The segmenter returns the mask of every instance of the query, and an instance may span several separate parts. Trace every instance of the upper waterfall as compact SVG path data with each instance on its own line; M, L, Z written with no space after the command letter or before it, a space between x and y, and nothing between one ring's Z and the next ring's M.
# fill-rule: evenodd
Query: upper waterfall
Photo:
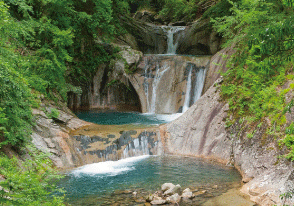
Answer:
M176 54L177 47L178 43L178 39L174 40L174 34L175 34L181 31L185 30L186 27L182 26L162 26L162 28L167 34L167 54Z

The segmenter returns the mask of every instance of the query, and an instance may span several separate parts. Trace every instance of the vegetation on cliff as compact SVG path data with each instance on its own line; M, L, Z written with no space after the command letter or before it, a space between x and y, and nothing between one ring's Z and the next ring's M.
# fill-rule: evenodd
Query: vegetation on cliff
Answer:
M294 104L293 99L294 78L293 71L294 57L293 59L294 39L294 20L293 0L273 1L265 1L255 0L253 1L243 0L232 3L232 15L222 17L213 19L214 26L227 40L223 47L233 46L235 50L235 54L230 59L229 69L224 75L224 81L221 87L223 97L229 102L230 108L230 112L234 118L228 122L228 127L237 120L251 125L251 133L246 134L249 138L253 136L257 128L262 127L267 127L267 135L275 138L281 145L285 144L291 151L285 157L294 161L294 136L293 123L287 122L286 113L290 112ZM285 99L288 96L290 100Z
M29 144L34 119L30 108L39 107L40 97L55 99L56 98L66 100L68 91L77 92L81 91L76 85L87 84L94 70L102 63L108 62L116 51L106 46L108 42L123 30L118 23L118 15L127 11L125 2L119 1L87 1L39 0L35 1L25 0L6 0L0 2L0 126L0 148L11 148L21 153L23 147ZM0 161L0 174L4 179L0 181L1 205L62 205L62 198L49 197L55 190L52 184L52 179L57 177L51 168L51 164L47 157L41 157L36 154L30 154L31 160L25 160L21 163L15 158L9 159L1 154Z
M294 161L294 123L286 124L286 113L291 110L294 102L285 100L288 95L293 99L294 77L293 69L294 27L294 22L293 0L252 0L221 0L217 1L201 0L146 0L142 1L128 0L85 0L81 1L71 0L0 0L0 149L8 145L17 150L29 143L33 121L31 108L39 106L39 97L43 95L47 98L62 98L65 102L68 92L80 93L80 87L87 87L100 64L109 63L111 59L117 56L118 50L109 44L115 37L125 32L119 21L120 15L127 15L141 9L152 10L168 23L181 20L192 21L199 17L203 14L203 18L212 18L213 25L227 40L225 47L233 46L236 52L230 59L230 68L224 75L224 81L222 85L222 96L229 102L230 112L235 119L228 122L228 126L237 121L245 121L253 127L252 131L248 135L249 139L254 133L256 127L267 126L267 133L277 139L281 146L285 145L290 151L285 157ZM17 160L0 156L0 174L4 176L4 180L0 184L6 190L1 190L1 203L8 205L51 205L50 201L57 205L62 205L62 199L56 198L47 199L52 191L49 183L55 175L51 168L47 158L32 153L33 160L26 160L20 167Z
M29 147L31 152L29 152L31 159L26 159L21 162L14 156L11 160L6 156L1 155L0 158L0 201L1 205L11 205L34 206L47 205L62 206L64 197L62 196L53 196L51 195L57 192L60 193L64 192L62 190L56 189L56 182L61 176L57 174L57 172L52 169L52 164L50 160L48 160L47 156L38 152L33 149L33 147Z

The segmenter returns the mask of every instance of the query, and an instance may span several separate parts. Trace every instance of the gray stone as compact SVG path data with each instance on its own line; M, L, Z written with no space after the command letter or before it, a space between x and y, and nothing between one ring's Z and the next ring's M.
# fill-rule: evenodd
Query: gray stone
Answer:
M151 204L154 205L163 205L167 203L167 201L163 199L157 199L159 200L155 200L151 201Z
M195 195L193 195L192 191L188 188L186 188L183 192L181 196L181 197L186 198L187 198L191 199L195 197Z
M175 194L171 196L166 198L167 201L171 203L179 203L181 199L181 198L178 193L175 193Z
M175 193L179 193L181 191L181 187L179 184L175 186L170 188L164 192L164 195L166 196L170 195L168 196L175 194Z
M164 193L167 189L168 190L175 187L175 185L171 183L164 183L161 187L161 189Z
M197 156L216 160L225 164L232 162L241 172L243 176L253 178L250 180L245 178L246 184L243 185L241 191L250 196L251 200L261 205L279 204L283 204L279 196L284 193L294 188L294 168L285 160L276 161L280 150L271 139L265 140L261 138L265 135L266 129L261 127L256 129L254 136L249 140L246 136L246 131L240 134L240 129L246 126L241 123L237 122L228 129L225 125L225 120L227 116L228 105L221 100L219 88L212 85L201 98L193 105L180 117L174 121L165 125L160 126L162 140L165 144L164 149L165 153L170 154ZM294 205L294 199L287 199L285 204ZM203 193L199 192L193 195L203 195Z

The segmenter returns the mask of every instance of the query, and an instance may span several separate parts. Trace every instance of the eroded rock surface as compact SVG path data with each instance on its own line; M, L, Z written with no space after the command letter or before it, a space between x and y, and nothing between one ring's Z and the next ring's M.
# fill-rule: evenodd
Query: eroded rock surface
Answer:
M273 142L275 141L270 139L266 142L261 138L265 132L261 127L255 134L254 137L250 139L238 132L238 123L233 126L231 130L226 129L224 120L227 116L226 112L228 105L221 101L218 88L213 85L188 111L176 120L166 125L161 126L161 135L163 144L163 148L166 154L188 155L214 159L227 164L233 164L241 173L244 179L247 183L241 188L243 192L250 195L251 199L261 205L266 205L283 204L279 196L284 193L294 188L293 174L294 170L289 162L282 159L278 160L279 149ZM294 204L294 199L289 199L287 204ZM216 85L220 84L222 80L218 80Z
M161 144L158 137L158 129L155 127L142 128L142 127L119 125L96 125L79 119L71 112L68 109L62 110L61 107L57 107L53 104L46 104L41 107L41 109L34 109L33 113L36 119L36 124L33 130L32 141L38 149L46 153L50 153L50 157L55 165L60 168L69 168L92 163L109 160L117 160L122 158L150 154L161 154ZM51 110L57 111L59 115L53 118L49 115Z
M131 83L139 96L142 108L142 112L150 112L154 108L153 112L161 114L164 113L174 113L181 112L185 101L187 82L190 69L193 68L192 73L192 82L196 83L196 74L199 69L205 69L209 64L210 56L199 57L177 56L166 56L150 55L144 57L137 67L136 73L128 75ZM195 85L192 85L192 96L191 101L193 98Z

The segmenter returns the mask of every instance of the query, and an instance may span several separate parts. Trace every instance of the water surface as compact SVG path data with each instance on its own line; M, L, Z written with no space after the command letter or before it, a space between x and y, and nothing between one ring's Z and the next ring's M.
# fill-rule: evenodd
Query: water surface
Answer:
M121 125L125 124L146 125L156 125L160 124L167 123L175 119L181 115L181 113L175 114L157 114L147 113L127 112L105 111L89 110L91 111L82 111L76 112L76 114L79 118L84 120L90 122L103 125Z
M134 203L143 202L145 196L159 190L162 184L168 182L175 184L179 184L184 188L188 187L195 191L200 190L208 190L211 196L216 196L225 192L230 188L238 186L241 178L238 172L234 169L217 164L213 164L196 158L172 156L139 156L116 161L103 162L87 165L72 171L65 176L67 177L60 182L60 186L64 187L67 192L66 195L69 203L76 206L83 205L137 205ZM207 197L197 197L192 201L200 203L207 201ZM131 193L135 191L139 193L135 198Z

